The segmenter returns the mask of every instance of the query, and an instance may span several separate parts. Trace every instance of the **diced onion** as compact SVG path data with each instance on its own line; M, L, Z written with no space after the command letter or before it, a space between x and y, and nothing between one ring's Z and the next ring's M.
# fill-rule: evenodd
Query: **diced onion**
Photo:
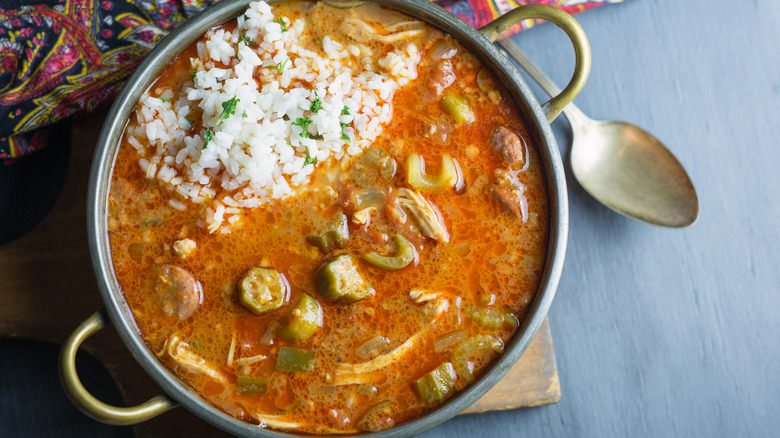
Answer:
M443 59L449 59L457 54L457 49L450 44L446 39L441 39L432 47L430 58L434 60Z
M502 339L487 335L479 335L470 338L460 343L452 353L452 363L458 376L469 384L474 378L474 360L481 360L486 363L493 353L499 353L503 352L504 345Z
M439 352L446 349L452 345L462 340L466 337L466 330L457 330L446 335L436 341L434 345L434 351Z
M380 335L378 335L369 339L359 346L357 350L358 355L365 358L371 358L375 357L380 354L389 344L389 339Z
M356 0L322 0L324 4L335 8L344 9L357 7L363 5L366 1Z
M480 90L484 92L488 92L494 89L492 83L488 70L485 67L479 70L476 78L477 84Z
M379 372L374 372L372 373L368 373L340 374L336 376L333 381L333 385L338 386L353 385L357 384L362 385L371 385L378 384L386 380L386 374Z

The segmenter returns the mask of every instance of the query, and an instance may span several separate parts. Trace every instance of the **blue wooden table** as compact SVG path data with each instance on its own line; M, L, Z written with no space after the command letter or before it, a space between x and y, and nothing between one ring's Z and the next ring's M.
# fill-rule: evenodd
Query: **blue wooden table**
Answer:
M776 437L780 428L780 271L775 264L780 261L780 48L780 0L628 0L622 4L592 10L577 17L589 36L593 52L593 66L588 85L575 101L586 114L598 119L618 118L638 124L666 143L688 170L700 197L700 218L692 227L680 230L659 229L621 217L594 201L568 174L571 216L567 261L550 318L563 395L561 403L535 408L459 417L426 433L426 437L584 436L604 437L649 436ZM6 341L0 350L0 435L98 436L127 435L128 429L98 426L66 404L56 379L51 350ZM573 52L563 33L551 25L543 25L514 37L528 55L561 86L573 70ZM565 119L553 123L565 160L571 139Z

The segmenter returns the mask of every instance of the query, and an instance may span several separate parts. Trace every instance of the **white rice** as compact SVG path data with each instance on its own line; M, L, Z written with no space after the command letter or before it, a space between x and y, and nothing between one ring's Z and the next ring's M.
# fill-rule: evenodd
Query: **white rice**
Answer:
M207 205L204 225L212 232L229 232L229 225L239 221L241 209L255 208L270 200L291 196L309 180L316 168L334 160L346 160L361 153L381 134L384 125L392 119L392 98L398 88L416 78L420 54L412 42L380 59L366 46L355 42L346 47L326 36L316 53L305 49L297 43L307 38L303 20L285 21L288 29L284 32L266 2L253 2L239 19L237 28L232 33L221 29L207 33L205 42L198 43L198 58L191 59L195 77L178 90L163 90L158 97L143 96L136 114L137 127L128 133L128 142L139 151L139 166L148 178L154 178L171 187L184 199ZM196 135L188 135L192 115L202 111L202 128ZM319 99L322 108L315 112L310 111L315 99ZM224 107L235 101L235 111L228 115Z

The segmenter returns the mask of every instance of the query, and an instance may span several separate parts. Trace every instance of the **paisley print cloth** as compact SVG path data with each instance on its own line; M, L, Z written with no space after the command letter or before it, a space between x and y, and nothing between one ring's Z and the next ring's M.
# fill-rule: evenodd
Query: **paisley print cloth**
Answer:
M0 161L7 163L43 147L52 139L46 127L73 114L91 111L103 104L108 104L144 56L169 32L185 20L215 1L210 0L3 0L0 4ZM474 26L479 27L521 4L542 3L555 5L573 14L608 3L616 3L623 0L435 0L441 5ZM520 24L512 33L531 27L534 23L529 21Z

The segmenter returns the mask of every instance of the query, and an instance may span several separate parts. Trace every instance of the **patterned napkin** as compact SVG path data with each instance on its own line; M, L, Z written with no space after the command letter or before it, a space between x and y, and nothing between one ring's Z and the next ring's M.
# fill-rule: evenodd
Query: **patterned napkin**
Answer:
M0 10L0 161L8 164L23 156L46 146L51 135L48 126L73 114L91 111L103 104L108 104L126 79L143 58L167 33L214 1L206 0L3 0ZM573 14L604 4L622 2L615 0L434 0L476 28L522 4L535 3L553 4ZM507 35L532 26L534 22L523 22Z

